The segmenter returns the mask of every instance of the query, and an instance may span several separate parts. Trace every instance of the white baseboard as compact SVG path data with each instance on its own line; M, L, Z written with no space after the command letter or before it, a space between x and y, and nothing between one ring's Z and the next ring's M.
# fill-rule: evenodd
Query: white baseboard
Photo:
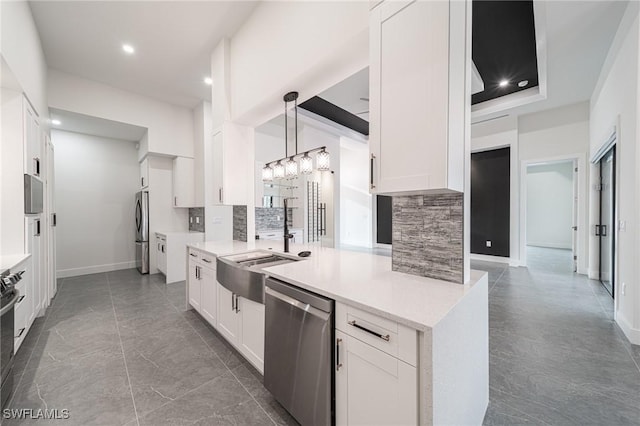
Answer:
M615 318L616 322L619 326L625 335L632 344L640 345L640 329L633 328L629 322L621 315L618 313Z
M570 246L566 247L568 246L565 244L556 243L540 242L529 242L525 245L529 246L545 248L550 248L561 249L570 250L573 248Z
M470 259L473 260L484 261L498 263L507 264L512 267L516 267L520 266L520 262L518 259L514 259L507 257L496 256L470 253Z
M589 269L588 274L588 278L594 280L599 280L599 270L597 270Z
M124 269L136 268L136 261L130 261L128 262L123 262L110 264L98 265L93 265L84 267L67 269L57 270L57 278L64 278L77 276L98 273L114 271Z

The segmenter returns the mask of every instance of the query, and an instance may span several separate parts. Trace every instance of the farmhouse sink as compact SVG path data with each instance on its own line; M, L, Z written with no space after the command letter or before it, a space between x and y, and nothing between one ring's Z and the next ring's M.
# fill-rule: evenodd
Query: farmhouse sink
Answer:
M264 304L264 297L265 275L262 269L268 267L298 261L298 259L262 250L258 250L245 253L219 257L217 259L216 276L217 280L221 285L237 295L256 302Z

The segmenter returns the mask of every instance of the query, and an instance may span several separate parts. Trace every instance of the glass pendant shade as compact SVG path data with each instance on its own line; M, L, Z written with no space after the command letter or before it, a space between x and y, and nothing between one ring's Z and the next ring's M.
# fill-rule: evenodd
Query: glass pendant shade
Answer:
M279 160L273 168L273 177L277 179L279 179L284 178L285 174L285 168L283 164L282 164Z
M320 171L329 171L330 169L330 157L328 152L324 150L322 150L317 154L316 159L317 170Z
M291 178L296 177L298 174L298 166L297 162L292 158L294 157L290 157L285 163L286 175L286 177Z
M262 180L265 181L272 181L273 179L274 172L270 165L266 165L262 170Z
M313 163L312 158L308 156L309 155L305 153L303 157L300 160L300 172L303 174L308 174L312 173L313 169Z

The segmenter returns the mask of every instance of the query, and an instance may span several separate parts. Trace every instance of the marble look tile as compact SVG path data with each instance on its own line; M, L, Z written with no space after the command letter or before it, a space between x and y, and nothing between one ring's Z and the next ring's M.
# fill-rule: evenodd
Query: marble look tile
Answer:
M271 420L231 374L227 372L179 398L140 418L140 425L184 425L188 424L199 425L261 425L272 424Z
M490 402L483 423L486 426L511 426L534 425L546 425L546 423L529 416L503 403L497 401L495 402Z

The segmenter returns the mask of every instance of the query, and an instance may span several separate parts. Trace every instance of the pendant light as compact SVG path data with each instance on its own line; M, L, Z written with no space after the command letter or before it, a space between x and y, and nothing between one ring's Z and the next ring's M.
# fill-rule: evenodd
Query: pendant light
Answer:
M312 158L306 152L300 160L300 172L303 174L308 174L312 173L313 169L313 162Z
M262 169L262 180L265 181L271 181L273 180L274 172L273 168L268 164Z
M298 165L293 156L292 155L285 163L285 174L287 178L293 178L297 176L298 174Z
M317 170L320 171L329 171L330 169L330 157L328 152L323 148L316 156L316 162Z
M273 168L273 178L277 179L281 179L284 178L285 174L285 168L281 161L279 160Z

